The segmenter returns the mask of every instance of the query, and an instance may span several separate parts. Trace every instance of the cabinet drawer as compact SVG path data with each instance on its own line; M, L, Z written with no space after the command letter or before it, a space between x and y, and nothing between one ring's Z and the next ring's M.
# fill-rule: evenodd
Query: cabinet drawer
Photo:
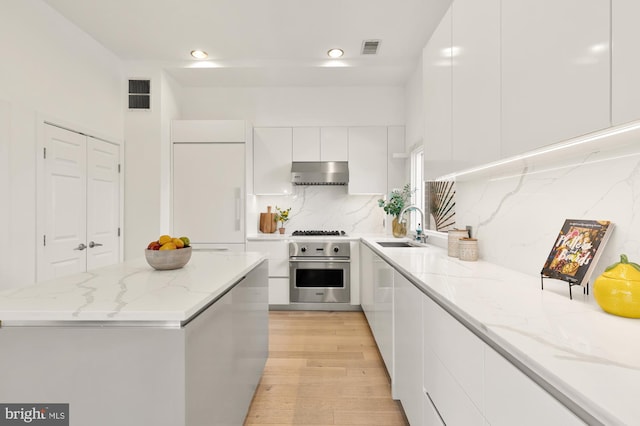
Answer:
M465 327L428 297L424 295L423 304L424 338L423 344L425 352L430 351L437 360L444 366L451 376L462 388L477 407L482 408L484 404L483 397L484 391L483 387L484 349L485 344ZM425 354L425 368L427 367Z
M424 385L425 389L445 424L449 425L480 426L484 426L484 418L479 408L469 398L468 393L454 377L444 364L432 351L425 349L424 356Z
M490 424L495 426L516 424L524 426L531 425L559 425L568 426L585 424L563 405L503 357L486 345L485 354L485 382L486 394L485 417Z
M282 305L290 303L289 292L289 278L269 278L269 291L268 300L270 305Z
M264 253L268 256L269 264L269 277L289 277L289 266L288 241L247 241L247 251Z

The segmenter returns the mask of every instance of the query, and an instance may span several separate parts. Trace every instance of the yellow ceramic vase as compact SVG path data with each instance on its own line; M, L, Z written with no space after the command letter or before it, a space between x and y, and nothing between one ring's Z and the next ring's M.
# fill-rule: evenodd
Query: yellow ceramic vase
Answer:
M608 267L603 274L598 277L594 282L593 289L594 297L599 305L604 311L614 315L630 318L640 318L640 265L629 262L627 256L622 254L620 262Z

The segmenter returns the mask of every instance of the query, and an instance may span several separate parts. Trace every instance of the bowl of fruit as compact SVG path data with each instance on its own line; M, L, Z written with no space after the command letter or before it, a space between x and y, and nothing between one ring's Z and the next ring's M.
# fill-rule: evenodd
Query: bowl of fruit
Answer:
M174 238L168 235L162 235L159 239L150 243L145 251L145 257L148 264L157 270L171 270L181 268L187 264L191 258L192 250L189 238L187 237Z

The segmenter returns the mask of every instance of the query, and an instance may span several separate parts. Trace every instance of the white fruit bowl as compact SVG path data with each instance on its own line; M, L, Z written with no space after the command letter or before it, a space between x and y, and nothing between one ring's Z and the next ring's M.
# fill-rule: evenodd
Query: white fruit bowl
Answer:
M172 250L155 250L145 249L145 257L149 265L158 270L170 270L182 268L184 266L189 262L192 252L192 247L189 246L184 248Z

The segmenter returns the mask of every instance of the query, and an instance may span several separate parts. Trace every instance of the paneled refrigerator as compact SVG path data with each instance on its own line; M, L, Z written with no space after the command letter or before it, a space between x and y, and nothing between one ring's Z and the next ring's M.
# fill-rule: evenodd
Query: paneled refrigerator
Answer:
M243 251L245 247L245 227L244 220L245 198L245 143L173 143L173 232L177 235L185 235L190 238L194 249L228 250Z

